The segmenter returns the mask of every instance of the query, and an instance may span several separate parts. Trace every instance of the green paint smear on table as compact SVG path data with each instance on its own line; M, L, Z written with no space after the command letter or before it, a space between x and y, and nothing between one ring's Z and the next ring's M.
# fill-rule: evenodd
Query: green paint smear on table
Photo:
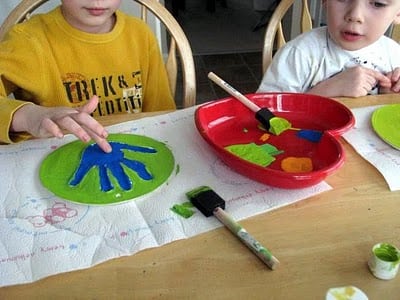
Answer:
M250 143L248 144L237 144L226 146L225 149L235 155L243 159L255 164L265 167L272 163L275 159L273 155L281 154L282 152L272 145L268 144L258 145L254 143Z
M108 170L108 175L114 188L112 190L105 192L101 190L100 183L99 170L98 166L93 166L77 186L71 186L69 183L81 161L81 155L88 145L80 141L75 141L65 145L57 149L48 155L42 162L39 172L39 176L43 185L57 196L76 203L96 205L115 204L134 199L153 191L167 180L173 171L175 164L175 159L170 149L163 143L148 137L138 135L126 134L110 134L108 140L143 147L150 147L156 149L157 153L144 153L127 150L124 150L124 158L131 160L136 160L144 163L148 172L154 177L149 180L143 180L134 170L122 165L124 171L128 176L132 183L132 188L129 190L124 190L120 187L116 178Z
M180 165L178 164L177 163L176 170L175 174L178 175L180 171Z
M171 209L172 211L181 216L185 218L187 218L191 217L194 213L195 212L191 209L194 207L192 203L190 202L185 202L181 204L175 204Z

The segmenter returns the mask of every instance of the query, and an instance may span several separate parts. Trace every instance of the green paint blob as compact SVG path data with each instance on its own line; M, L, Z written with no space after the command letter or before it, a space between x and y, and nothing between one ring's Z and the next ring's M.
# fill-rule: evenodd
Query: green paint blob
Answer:
M284 151L283 150L279 150L274 146L270 144L266 143L267 144L260 145L261 148L269 154L273 156L274 156L284 153Z
M193 199L194 198L200 194L204 193L202 192L212 191L210 187L206 186L201 186L199 187L194 189L186 193L186 195L189 199Z
M154 177L150 180L144 180L133 170L122 165L123 170L132 182L132 188L129 190L125 190L120 187L117 180L108 169L107 173L113 186L112 190L105 192L101 190L100 183L99 170L98 166L93 166L78 185L72 187L69 183L81 161L81 155L88 145L80 141L74 141L59 148L47 156L42 163L39 172L39 176L43 185L57 196L76 203L96 205L114 204L133 199L146 194L154 190L165 182L174 170L175 162L174 157L170 149L163 143L148 137L138 135L124 134L110 134L108 140L143 147L150 147L156 149L157 153L144 153L125 150L124 157L129 160L134 160L142 162L146 166L146 170Z
M399 254L396 248L392 245L385 243L383 243L378 247L373 250L375 255L380 259L384 261L391 262L395 262L399 261Z
M185 218L187 218L191 217L194 213L194 211L190 208L193 208L194 207L192 203L190 202L184 202L186 203L179 204L175 204L171 209L172 211Z
M280 135L283 132L291 128L291 123L285 119L277 117L274 117L269 120L270 126L269 130L272 134L276 135Z
M268 152L272 150L274 153L278 151L274 146L270 145L271 146L265 146L268 144L261 145L257 145L254 143L247 144L237 144L224 147L226 150L243 159L255 164L265 167L272 163L276 159Z

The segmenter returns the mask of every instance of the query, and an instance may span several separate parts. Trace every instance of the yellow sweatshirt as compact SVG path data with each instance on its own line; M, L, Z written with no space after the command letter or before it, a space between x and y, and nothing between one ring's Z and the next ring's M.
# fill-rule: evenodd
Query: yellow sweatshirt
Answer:
M170 92L166 71L157 41L152 32L142 20L126 15L120 11L116 11L116 24L111 32L103 34L92 34L79 31L68 24L63 17L59 7L46 14L36 15L26 22L15 26L0 44L0 142L10 143L20 140L20 136L9 133L13 113L28 101L44 106L81 106L94 95L99 96L100 103L93 115L98 116L120 113L133 113L143 111L151 111L175 109L175 104ZM16 99L7 97L13 93Z

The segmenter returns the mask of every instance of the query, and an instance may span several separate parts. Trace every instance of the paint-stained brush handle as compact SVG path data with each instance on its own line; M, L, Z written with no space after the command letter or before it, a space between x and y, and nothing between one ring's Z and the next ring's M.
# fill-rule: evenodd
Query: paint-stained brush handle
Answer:
M243 243L250 249L268 266L273 270L278 266L279 262L271 253L270 251L263 246L254 238L238 223L228 214L224 211L225 205L225 200L222 198L208 186L200 186L186 193L188 198L194 206L202 212L204 216L209 217L213 215L223 224Z
M268 249L263 246L251 235L238 223L228 214L221 208L217 207L214 211L214 216L230 230L234 234L255 254L269 267L273 270L276 269L279 264L278 259L274 256L272 254Z
M222 79L214 73L213 72L209 72L208 74L208 78L223 89L232 96L234 97L241 102L247 107L254 112L257 113L261 108L254 103Z
M278 135L282 132L287 129L291 126L289 122L281 118L276 118L272 111L265 107L261 108L230 85L219 77L213 72L209 72L207 77L231 95L238 100L248 108L255 113L255 117L263 126L267 130L268 130L274 134ZM279 121L275 122L278 126L271 126L271 120L274 118Z

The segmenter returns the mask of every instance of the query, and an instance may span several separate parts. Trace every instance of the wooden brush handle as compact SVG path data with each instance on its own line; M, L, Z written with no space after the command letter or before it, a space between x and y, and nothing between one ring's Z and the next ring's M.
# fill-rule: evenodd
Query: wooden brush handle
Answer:
M217 207L213 213L216 218L223 224L243 243L259 258L269 267L273 270L276 269L279 264L278 259L274 256L272 254L268 249L263 246L251 235L238 223L228 214L220 207Z
M228 93L244 104L247 107L251 110L256 113L260 110L260 107L255 104L250 100L219 77L214 73L213 72L209 72L208 74L208 78L223 89Z

